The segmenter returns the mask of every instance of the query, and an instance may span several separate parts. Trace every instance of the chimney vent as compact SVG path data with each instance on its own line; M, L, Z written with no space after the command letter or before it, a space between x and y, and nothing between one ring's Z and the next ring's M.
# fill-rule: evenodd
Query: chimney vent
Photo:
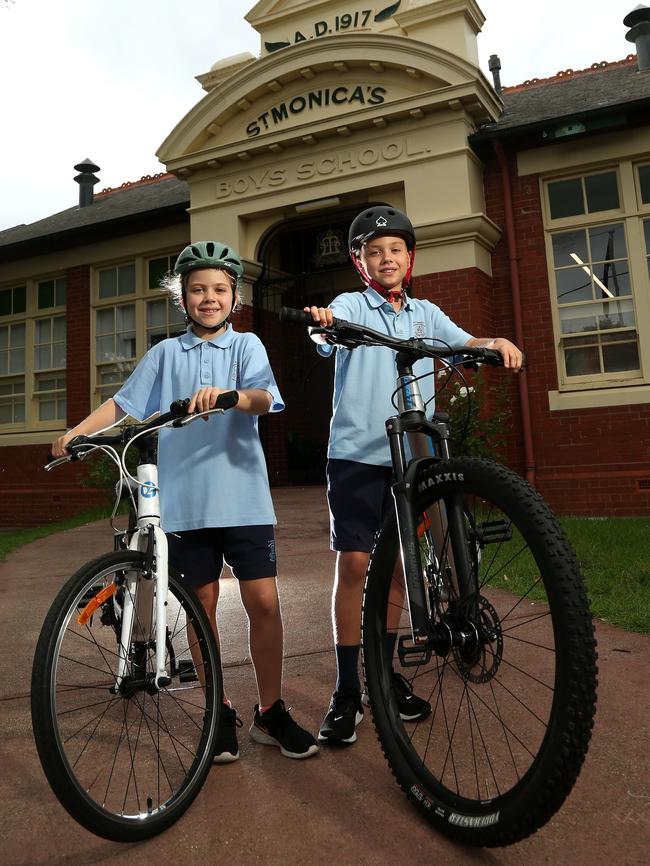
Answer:
M489 69L492 73L494 88L497 94L501 93L503 88L501 84L500 77L501 63L498 55L494 54L489 56Z
M627 41L635 43L637 56L637 62L639 71L645 71L650 69L650 7L640 4L627 15L623 20L624 25L631 28L625 35Z
M94 198L93 187L99 182L99 178L94 175L94 172L100 171L100 167L93 163L90 159L86 158L87 159L74 166L74 169L80 173L73 178L79 185L79 208L85 207L93 203Z

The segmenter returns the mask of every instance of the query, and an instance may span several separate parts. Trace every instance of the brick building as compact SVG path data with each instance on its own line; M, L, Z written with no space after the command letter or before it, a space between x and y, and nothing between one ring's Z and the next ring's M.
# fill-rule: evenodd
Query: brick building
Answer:
M626 59L501 89L496 58L491 83L479 71L475 38L485 19L474 0L434 0L418 4L398 3L372 13L360 4L260 1L246 16L261 38L260 56L240 55L220 61L198 79L207 94L174 128L157 153L169 172L93 195L97 169L89 160L78 165L79 205L34 223L0 231L0 526L36 524L84 508L98 494L78 486L76 466L48 475L41 470L49 442L116 390L149 345L178 331L181 321L157 282L189 239L222 238L237 246L246 262L245 306L236 328L256 330L266 345L288 409L260 424L273 484L321 481L331 393L331 364L317 356L302 330L279 325L276 314L281 304L325 303L340 291L359 286L343 248L350 218L368 202L388 202L409 212L419 237L413 292L431 299L471 332L509 336L527 351L527 372L503 386L511 389L512 424L504 432L509 464L535 484L558 512L582 514L646 514L650 512L650 80L645 42ZM649 9L640 6L624 20L631 40L644 38Z

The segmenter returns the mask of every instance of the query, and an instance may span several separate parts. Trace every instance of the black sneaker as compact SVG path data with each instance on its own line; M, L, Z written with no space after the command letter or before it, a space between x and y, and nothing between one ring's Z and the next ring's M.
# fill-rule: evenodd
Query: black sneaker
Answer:
M297 759L307 758L318 751L318 744L312 735L296 723L285 706L283 700L279 699L265 713L260 713L259 705L255 705L254 720L250 728L251 739L262 744L278 746L284 756Z
M238 744L236 730L237 727L242 727L243 723L238 717L235 710L226 704L222 706L222 712L216 738L213 762L218 764L234 762L239 758Z
M401 674L393 672L392 678L395 696L401 719L407 721L414 721L423 719L429 715L431 711L431 706L427 701L414 694L412 687L408 680Z
M349 744L356 741L356 727L363 718L363 710L359 692L351 693L335 691L332 695L328 711L321 726L318 737L319 741L335 744L345 743Z

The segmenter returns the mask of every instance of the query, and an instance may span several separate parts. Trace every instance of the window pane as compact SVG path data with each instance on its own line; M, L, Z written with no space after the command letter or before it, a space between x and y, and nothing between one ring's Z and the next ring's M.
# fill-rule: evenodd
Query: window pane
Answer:
M641 199L644 204L650 204L650 164L639 166L638 170L639 176L639 181L641 193Z
M25 370L25 353L23 348L17 348L19 349L14 349L9 352L9 372L14 374L17 373L23 373Z
M563 334L576 334L582 332L591 332L626 327L635 326L634 308L631 300L608 303L596 303L564 308L560 312L561 329Z
M107 336L101 336L97 338L96 352L98 361L103 361L112 359L114 355L114 335L109 335Z
M135 267L132 263L127 265L123 265L118 268L118 295L133 294L135 291Z
M0 316L10 315L12 311L12 289L6 289L1 291L0 292Z
M616 174L615 172L608 172L603 174L591 175L585 177L585 186L587 201L587 208L590 213L619 208L619 201Z
M131 305L128 305L115 308L116 322L116 331L135 330L135 306Z
M67 363L66 350L66 343L57 342L53 344L52 351L52 366L55 368L65 368Z
M598 348L594 346L580 349L573 349L565 351L565 359L567 376L573 376L592 375L600 373L600 361Z
M101 298L114 297L117 293L117 273L115 268L99 271L99 297Z
M8 348L9 342L9 328L6 326L0 328L0 351Z
M572 231L564 232L553 235L552 239L554 260L555 267L559 267L580 264L588 261L588 255L586 239L586 233L583 229Z
M165 299L158 301L147 303L147 328L162 327L166 327L167 313L167 303Z
M35 367L37 370L48 369L51 367L51 350L50 345L43 347L36 347L35 352Z
M577 215L584 213L584 206L581 179L579 178L553 182L549 183L548 189L551 218L555 219Z
M626 258L627 254L624 229L621 223L597 227L589 230L589 238L591 250L591 261L601 261L615 259Z
M124 333L126 334L118 334L116 337L116 358L131 359L135 357L135 334Z
M611 373L635 370L640 369L637 341L606 345L603 346L603 359L605 372Z
M36 322L35 335L36 344L40 345L51 342L52 337L51 330L51 319L41 319Z
M38 308L41 309L52 307L55 303L55 288L53 280L48 280L38 284Z
M13 306L13 311L15 314L20 313L24 313L26 310L26 286L22 286L14 289Z
M66 341L66 319L62 316L58 316L53 319L53 339L56 341Z
M594 265L593 268L595 288L595 295L599 298L626 296L631 295L631 286L629 277L628 264L627 260L616 262L607 262Z
M66 280L63 276L62 278L58 278L55 282L55 305L60 306L65 305L66 301Z
M585 273L582 268L559 269L556 273L557 298L559 304L569 303L578 301L589 300L593 299L593 292L591 280L589 274Z
M46 421L54 420L56 417L56 402L52 400L39 400L39 420Z
M11 327L10 335L10 343L13 348L24 348L25 344L25 324L18 324Z
M101 309L97 311L96 326L97 334L102 335L112 333L114 332L114 308Z
M169 256L155 259L149 261L148 266L148 285L150 289L156 289L160 287L160 281L170 269L170 261Z

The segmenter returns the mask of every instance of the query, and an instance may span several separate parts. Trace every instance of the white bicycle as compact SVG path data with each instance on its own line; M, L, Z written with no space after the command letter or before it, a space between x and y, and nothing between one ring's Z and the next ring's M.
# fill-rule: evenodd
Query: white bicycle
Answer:
M122 494L130 498L131 512L127 531L115 529L115 549L82 566L59 592L46 617L37 644L32 671L31 700L33 732L42 766L55 795L74 819L99 836L118 841L137 841L162 832L180 817L196 797L210 769L222 704L222 681L219 654L211 627L196 594L168 564L166 535L161 530L157 465L157 431L165 427L180 427L200 417L232 408L239 397L235 391L221 394L214 410L187 415L188 400L174 402L168 412L147 423L125 427L114 433L75 437L68 445L69 456L51 461L46 469L102 451L119 466L120 479L114 517ZM137 479L127 471L126 454L131 446L138 450ZM121 456L114 448L123 443Z

